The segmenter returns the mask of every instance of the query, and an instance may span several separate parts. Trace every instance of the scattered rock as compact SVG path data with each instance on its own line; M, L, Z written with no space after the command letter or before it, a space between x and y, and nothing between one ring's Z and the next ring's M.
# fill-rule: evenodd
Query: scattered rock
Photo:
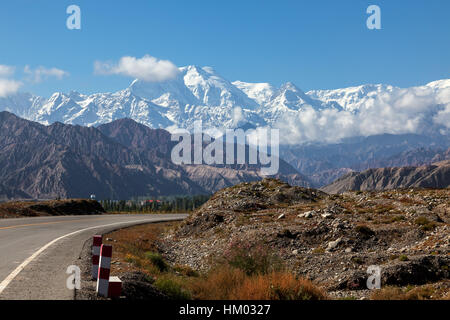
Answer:
M341 242L342 242L342 238L339 238L334 241L329 242L327 247L327 251L331 251L338 247Z
M316 212L313 211L309 211L305 212L301 214L300 214L296 217L303 218L312 218L314 213Z

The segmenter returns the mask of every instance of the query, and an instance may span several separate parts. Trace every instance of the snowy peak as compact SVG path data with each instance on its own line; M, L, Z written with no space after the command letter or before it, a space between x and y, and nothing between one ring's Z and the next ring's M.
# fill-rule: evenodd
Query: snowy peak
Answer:
M286 133L282 137L293 142L321 140L323 136L337 138L359 135L405 132L415 132L416 128L431 128L438 133L450 131L448 124L450 109L450 79L434 81L423 86L404 89L382 84L371 84L332 90L313 90L305 93L291 82L287 82L278 87L268 83L251 83L240 81L230 82L210 67L186 66L179 69L177 76L173 79L161 82L149 82L135 80L126 89L111 93L98 93L87 95L74 91L67 93L55 93L48 99L25 93L19 93L12 96L0 98L0 111L5 110L27 119L47 124L58 122L91 126L96 126L123 118L129 118L153 128L165 128L170 130L176 127L192 129L195 120L202 120L204 127L234 128L239 127L271 126L285 129L293 135L290 139ZM379 110L385 110L384 117L393 115L391 121L378 122L370 120L374 117L379 117ZM398 120L400 113L405 120Z
M369 84L360 86L331 90L316 90L308 91L307 95L313 98L329 104L336 103L343 107L347 111L355 112L368 103L368 101L383 93L390 93L396 88L392 86L380 84Z
M201 68L194 66L188 66L179 70L183 73L184 84L198 100L200 104L211 106L233 107L238 106L247 109L256 107L258 105L244 93L230 82L217 74L214 71L211 67L205 67Z
M300 108L305 105L309 105L315 107L321 106L321 101L315 101L308 96L301 90L292 83L288 82L283 84L279 90L277 99L287 107L290 109L298 110Z
M151 101L158 105L166 107L175 106L184 108L186 105L195 106L229 107L240 106L244 108L254 108L257 104L230 82L216 74L211 67L188 66L180 68L180 72L177 78L172 80L157 83L138 80L133 81L129 89L133 94L140 97Z
M276 90L271 84L267 83L248 83L240 81L235 81L231 83L239 89L245 93L249 98L253 100L260 105L264 104L271 100Z
M148 100L165 107L176 106L180 107L188 104L193 105L198 103L197 99L184 84L183 74L179 74L175 79L162 82L147 82L140 80L134 80L128 89L130 93L141 98Z

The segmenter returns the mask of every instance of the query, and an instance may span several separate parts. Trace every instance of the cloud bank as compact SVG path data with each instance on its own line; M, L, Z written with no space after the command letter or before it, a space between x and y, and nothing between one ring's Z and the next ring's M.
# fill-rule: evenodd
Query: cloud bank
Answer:
M17 92L22 85L22 83L18 81L6 79L1 79L0 77L0 97L6 97L13 94Z
M329 143L338 142L345 138L357 136L367 136L387 133L392 134L402 134L409 133L426 134L433 133L450 134L450 80L442 80L438 87L430 85L405 89L396 88L391 92L382 92L370 98L355 113L349 110L327 109L318 110L310 106L306 106L297 112L285 114L274 126L281 130L282 143L324 142Z
M10 79L8 78L13 75L15 71L15 67L11 66L4 65L0 65L0 97L6 97L13 94L17 92L22 85L22 83L21 82Z
M4 65L0 65L0 77L8 77L14 74L15 68L11 66Z
M36 83L40 83L45 80L52 77L57 79L60 80L66 76L70 75L69 74L68 72L57 68L47 68L42 66L36 67L38 68L33 69L26 65L24 69L24 73L28 75L28 80L33 82Z
M121 58L118 63L114 63L97 61L94 64L94 70L95 74L108 75L121 75L130 77L149 82L159 82L173 79L179 74L179 69L171 62L167 60L161 60L146 54L143 58L139 58L127 56Z

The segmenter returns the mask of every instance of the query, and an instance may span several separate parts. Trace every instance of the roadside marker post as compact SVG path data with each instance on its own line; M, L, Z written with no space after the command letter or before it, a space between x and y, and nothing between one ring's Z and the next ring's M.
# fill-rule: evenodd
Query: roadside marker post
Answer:
M97 283L97 287L96 291L99 296L107 297L109 288L110 269L112 253L112 246L103 244L102 243L100 251L100 258L99 263Z
M93 239L92 254L92 278L96 280L97 280L98 274L98 270L100 255L100 248L102 244L102 236L100 235L94 235Z
M109 278L109 282L108 297L113 298L119 298L121 294L122 287L122 283L120 279L118 277L114 276Z

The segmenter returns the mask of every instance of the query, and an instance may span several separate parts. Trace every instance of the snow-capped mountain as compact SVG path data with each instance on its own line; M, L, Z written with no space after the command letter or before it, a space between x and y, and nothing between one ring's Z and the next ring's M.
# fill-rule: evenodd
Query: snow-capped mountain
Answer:
M432 97L437 103L444 104L448 104L450 101L450 79L444 79L431 82L423 86L408 88L400 88L389 85L381 84L371 84L332 90L312 90L307 92L307 95L314 99L322 101L326 103L336 103L343 107L346 111L357 112L362 108L369 107L374 104L374 101L381 99L391 99L393 95L409 95L416 94L420 97Z
M269 126L287 130L282 136L292 144L310 140L326 140L330 135L336 139L349 136L383 133L414 132L424 127L432 127L448 134L450 119L450 79L435 81L424 86L404 89L386 85L369 85L333 90L313 90L306 93L289 82L278 88L268 83L248 83L240 81L229 82L209 67L188 66L179 68L180 72L175 79L162 82L147 82L135 79L128 88L114 93L99 93L86 95L73 91L67 94L58 92L47 99L27 93L21 93L5 98L0 98L0 111L5 110L24 118L46 124L50 124L57 121L65 123L95 126L122 118L131 118L152 128L166 128L170 130L175 127L191 129L195 120L202 120L204 127L234 128L244 126ZM370 118L382 116L382 124ZM366 120L371 125L360 127ZM372 128L374 122L377 126Z
M330 90L311 90L306 93L311 97L329 103L334 102L338 104L348 111L354 112L359 110L363 106L367 105L370 101L375 99L382 94L390 93L394 90L394 86L380 84L374 85L368 84L370 85L364 85L340 89Z

